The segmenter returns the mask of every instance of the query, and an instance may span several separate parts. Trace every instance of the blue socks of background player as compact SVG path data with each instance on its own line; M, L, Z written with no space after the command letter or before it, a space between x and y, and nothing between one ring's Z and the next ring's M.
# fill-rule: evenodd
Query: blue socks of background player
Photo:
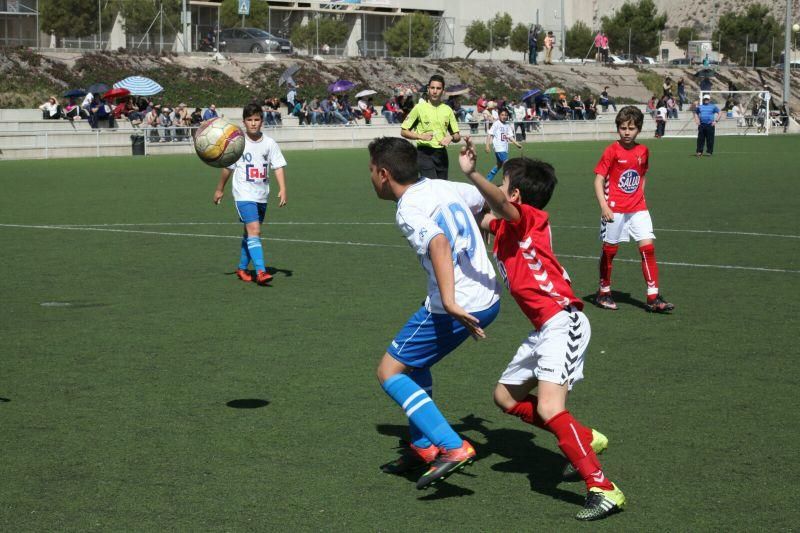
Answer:
M254 266L257 272L266 271L262 246L260 237L247 237L246 242L248 251Z
M251 259L248 248L247 237L243 235L241 242L241 247L239 267L238 268L242 270L247 270Z
M429 397L432 397L432 375L429 368L422 368L411 371L408 375L419 387L427 393ZM433 443L426 437L422 431L413 421L409 420L409 426L411 441L412 444L420 448L429 448Z
M487 174L487 180L491 182L499 170L499 166L494 166L491 171Z
M427 393L410 377L404 374L396 374L384 382L382 386L386 393L399 405L403 408L411 423L417 427L434 445L448 449L458 449L463 442L459 435L452 429Z

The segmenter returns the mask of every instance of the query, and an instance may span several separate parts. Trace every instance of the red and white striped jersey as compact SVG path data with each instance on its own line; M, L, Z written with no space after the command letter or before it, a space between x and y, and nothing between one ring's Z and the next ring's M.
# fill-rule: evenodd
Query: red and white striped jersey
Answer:
M571 305L579 309L583 309L583 302L576 298L571 288L569 277L556 258L552 248L552 240L548 214L529 205L514 203L520 213L520 218L516 223L500 219L493 220L490 225L490 231L495 234L494 247L493 251L501 274L509 291L525 314L537 329L541 328L551 317Z

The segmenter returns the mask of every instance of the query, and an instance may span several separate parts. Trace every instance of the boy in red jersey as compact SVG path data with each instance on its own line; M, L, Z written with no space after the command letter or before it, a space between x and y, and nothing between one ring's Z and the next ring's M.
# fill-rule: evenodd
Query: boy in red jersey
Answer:
M626 106L618 112L615 120L620 139L608 146L595 168L594 188L601 211L601 227L600 236L603 242L599 268L600 272L600 286L594 302L603 309L617 310L617 306L611 295L611 283L612 261L618 250L620 242L627 242L631 237L637 242L641 258L642 271L647 285L647 299L645 307L648 312L665 313L674 310L674 305L664 300L659 293L658 272L653 242L655 238L651 219L644 197L645 175L649 167L649 151L647 147L636 143L636 138L641 131L643 122L643 113L635 106Z
M477 157L470 139L466 137L466 146L462 149L459 161L462 170L483 195L492 212L481 219L481 227L495 235L493 250L499 270L511 294L535 328L519 348L499 380L494 391L494 401L505 412L552 433L557 437L559 447L586 483L588 493L584 507L575 517L581 521L604 518L625 506L623 492L605 476L596 454L608 447L605 436L579 423L566 408L567 396L574 383L583 378L584 355L591 335L590 323L582 312L583 304L573 293L568 276L553 252L548 214L542 210L550 200L557 181L552 165L524 157L509 159L503 164L503 180L500 188L475 171ZM538 397L529 393L538 385Z

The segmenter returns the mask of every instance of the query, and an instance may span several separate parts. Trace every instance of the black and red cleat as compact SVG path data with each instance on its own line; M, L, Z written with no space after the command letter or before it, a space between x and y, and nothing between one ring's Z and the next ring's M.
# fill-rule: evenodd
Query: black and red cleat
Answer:
M380 466L381 471L385 473L399 475L425 467L435 460L440 451L435 445L424 448L418 447L410 443L401 440L399 448L401 454L394 460Z
M450 450L442 450L430 466L430 467L417 481L416 488L420 490L425 489L445 479L457 471L461 470L473 462L476 453L473 447L467 440L463 440L461 447Z
M648 301L645 305L646 311L654 313L668 313L674 310L675 306L662 298L660 294L652 300Z

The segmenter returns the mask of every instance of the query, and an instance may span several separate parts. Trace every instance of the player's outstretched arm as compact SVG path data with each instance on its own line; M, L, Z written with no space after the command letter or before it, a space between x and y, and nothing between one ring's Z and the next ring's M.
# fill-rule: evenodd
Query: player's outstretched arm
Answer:
M594 187L597 200L601 210L601 220L608 222L613 222L614 215L607 202L605 196L605 176L597 173L594 182Z
M221 175L216 189L213 196L213 204L219 205L224 195L224 189L232 173L232 171L227 168L223 168L221 171Z
M285 181L285 176L284 167L274 169L275 177L279 187L278 195L279 201L279 207L282 207L286 205L288 200Z
M518 209L512 204L508 200L503 192L495 185L490 182L482 175L476 171L477 154L469 136L464 138L465 145L461 150L459 157L459 164L463 172L476 187L486 201L492 211L497 217L516 222L520 217Z
M455 302L455 286L452 253L449 242L443 233L432 238L428 246L428 251L445 311L464 326L475 339L486 338L485 333L479 325L479 320L467 312Z

